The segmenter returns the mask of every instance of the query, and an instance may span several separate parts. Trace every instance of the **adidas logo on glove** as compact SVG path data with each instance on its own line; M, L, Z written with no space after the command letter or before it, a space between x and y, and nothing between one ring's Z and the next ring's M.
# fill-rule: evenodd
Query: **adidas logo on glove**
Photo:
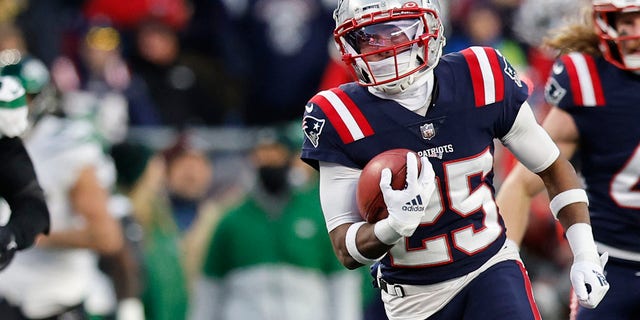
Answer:
M417 211L422 212L425 208L424 206L420 195L417 195L414 199L406 203L402 206L402 210L405 211L411 212L412 211Z

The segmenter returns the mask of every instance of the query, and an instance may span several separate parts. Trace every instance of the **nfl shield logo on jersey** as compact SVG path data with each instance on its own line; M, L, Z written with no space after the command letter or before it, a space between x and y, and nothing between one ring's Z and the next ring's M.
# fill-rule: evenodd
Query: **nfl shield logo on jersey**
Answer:
M424 139L429 140L433 138L435 136L436 132L433 124L432 123L428 123L421 126L420 129L422 136Z

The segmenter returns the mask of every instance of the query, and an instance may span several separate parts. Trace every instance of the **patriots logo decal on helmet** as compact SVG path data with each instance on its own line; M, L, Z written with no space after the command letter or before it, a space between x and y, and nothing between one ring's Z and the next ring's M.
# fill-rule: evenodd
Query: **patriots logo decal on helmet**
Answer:
M325 123L325 119L319 119L308 115L303 118L302 124L302 128L307 139L311 142L314 147L318 147L319 139L321 133Z

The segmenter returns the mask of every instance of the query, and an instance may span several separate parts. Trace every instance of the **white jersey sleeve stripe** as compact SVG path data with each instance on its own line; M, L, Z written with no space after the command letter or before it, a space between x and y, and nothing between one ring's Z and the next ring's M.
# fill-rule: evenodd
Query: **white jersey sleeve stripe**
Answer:
M587 63L583 55L575 52L568 55L572 61L576 69L577 74L583 103L586 106L593 106L597 105L596 98L594 90L594 86L589 70Z
M343 121L352 137L353 141L361 139L365 137L364 133L362 131L358 125L355 119L341 99L333 92L328 90L318 93L327 99L332 107L333 107Z
M503 68L500 63L501 54L496 50L492 48L474 46L461 51L460 52L465 59L468 65L470 78L473 89L474 98L476 107L480 107L493 104L504 100L505 82L503 72Z
M474 53L478 60L481 71L484 84L484 90L485 104L490 104L496 102L496 92L495 81L492 69L487 55L485 51L480 47L472 47L470 48Z

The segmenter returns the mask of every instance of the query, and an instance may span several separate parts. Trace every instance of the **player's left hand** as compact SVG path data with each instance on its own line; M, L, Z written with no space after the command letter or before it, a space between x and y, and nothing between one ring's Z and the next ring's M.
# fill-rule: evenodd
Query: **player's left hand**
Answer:
M604 267L608 260L608 253L606 252L598 258L592 259L576 256L570 272L570 277L573 289L577 297L579 302L583 307L591 309L595 308L602 300L610 287L604 275Z
M421 169L418 175L418 160L413 153L407 153L407 161L406 188L401 190L394 190L391 185L392 174L390 169L386 168L381 171L380 187L382 191L384 200L389 214L388 221L390 226L399 234L403 236L408 237L412 235L420 223L427 210L427 205L436 188L435 175L432 166L426 157L420 157Z
M5 227L0 227L0 271L7 267L12 260L18 247L13 232L9 228Z

